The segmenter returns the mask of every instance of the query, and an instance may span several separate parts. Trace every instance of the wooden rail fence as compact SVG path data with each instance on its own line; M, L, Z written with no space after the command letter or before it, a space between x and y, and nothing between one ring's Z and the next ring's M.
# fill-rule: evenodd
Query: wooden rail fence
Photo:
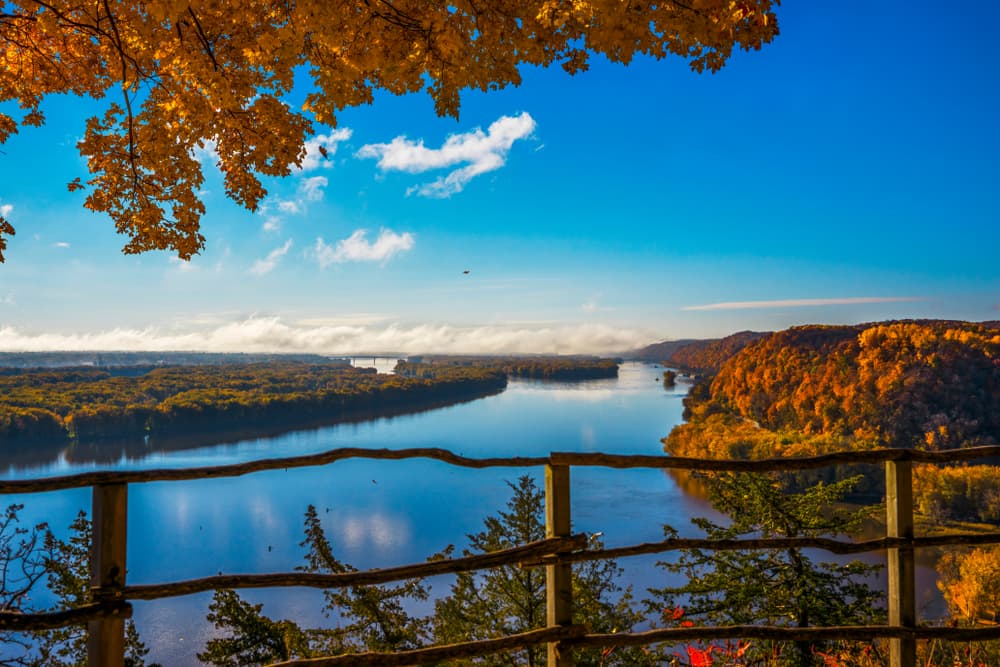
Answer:
M124 663L124 620L132 615L131 600L152 600L218 589L293 586L328 588L375 584L441 574L465 572L512 564L546 568L546 627L501 638L430 647L394 653L364 653L282 662L280 666L412 665L511 651L546 643L548 667L572 667L574 648L651 645L655 643L744 638L801 641L889 639L891 667L914 667L916 640L975 641L1000 639L1000 625L977 628L926 627L916 624L914 550L920 547L1000 543L1000 532L926 537L914 537L912 482L912 463L948 463L1000 457L1000 445L941 452L889 449L837 453L813 457L738 461L678 457L589 453L552 453L546 457L469 458L438 448L386 449L340 448L314 455L260 460L241 464L185 469L95 472L30 480L0 480L0 494L25 494L92 486L91 603L76 608L44 613L0 612L0 631L22 632L88 624L88 663L93 667L121 667ZM467 468L545 466L546 539L502 551L376 570L337 574L291 573L219 575L184 581L150 584L126 583L128 485L158 481L196 480L238 476L268 470L324 465L350 458L393 460L428 458ZM824 549L837 555L886 550L888 566L888 625L796 628L771 626L684 627L599 635L572 623L572 563L697 548L712 550L783 549L791 547ZM587 535L571 535L570 469L574 466L749 472L801 470L857 463L884 464L886 476L886 538L855 543L825 538L786 538L718 540L674 538L658 542L589 551Z

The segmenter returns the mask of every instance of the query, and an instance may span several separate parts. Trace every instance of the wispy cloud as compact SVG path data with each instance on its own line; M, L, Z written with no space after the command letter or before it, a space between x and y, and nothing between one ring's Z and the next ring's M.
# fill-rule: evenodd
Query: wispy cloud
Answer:
M367 241L367 229L357 229L347 238L339 241L334 245L326 243L323 238L317 238L314 248L314 252L321 269L331 264L349 262L386 262L399 253L411 250L415 243L415 236L409 232L399 234L388 229L382 229L374 243Z
M0 305L16 305L16 300L14 295L12 292L8 292L6 295L0 296Z
M325 194L324 189L328 186L329 180L324 176L300 177L294 197L286 199L275 197L267 199L260 209L259 214L264 217L263 230L267 232L275 232L280 230L284 221L284 216L293 215L301 215L307 212L310 203L321 201Z
M308 171L320 168L329 168L333 166L332 160L337 150L339 143L349 140L352 135L352 130L344 128L333 131L329 134L319 134L306 141L305 145L306 153L300 167L300 171Z
M425 147L423 140L412 141L401 135L388 143L368 144L361 147L357 153L357 157L378 159L377 167L384 172L397 171L416 173L465 165L434 181L409 188L407 194L415 193L427 197L446 198L461 191L468 182L477 176L501 168L506 162L506 157L514 142L531 135L537 125L534 120L526 111L516 116L504 116L491 124L485 134L479 127L467 133L451 135L439 150Z
M265 258L257 260L251 268L250 272L256 275L264 275L272 271L280 261L288 252L293 244L292 239L288 239L284 245L270 252Z
M71 244L67 242L56 242L52 244L52 246L58 248L70 248Z
M0 216L5 218L9 216L13 211L15 207L11 204L0 204Z
M252 317L217 325L167 331L154 328L134 329L121 328L85 333L49 333L29 334L10 326L0 326L0 349L11 351L80 350L182 350L228 352L292 352L325 354L376 353L417 354L421 353L544 354L601 354L636 348L649 342L653 337L647 332L596 324L528 327L490 326L467 326L423 324L406 326L397 324L379 325L339 324L308 326L301 323L289 324L276 317Z
M323 199L324 191L328 184L328 179L323 176L315 176L302 179L299 184L298 188L298 192L305 201L319 201Z
M195 265L189 260L184 260L174 256L170 256L168 259L169 264L181 272L190 272L196 269Z
M841 298L819 298L726 302L682 307L681 310L692 311L737 310L750 309L787 308L809 307L839 305L850 305L924 301L923 297L845 297Z

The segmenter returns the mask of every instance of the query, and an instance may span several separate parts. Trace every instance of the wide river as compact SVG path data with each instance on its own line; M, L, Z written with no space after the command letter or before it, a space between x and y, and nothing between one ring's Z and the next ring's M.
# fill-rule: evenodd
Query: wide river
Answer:
M230 479L136 484L129 488L128 581L134 584L173 581L222 573L288 572L303 563L302 518L309 503L315 505L338 558L360 569L420 562L452 543L460 550L467 544L466 535L481 530L484 518L502 508L510 496L507 482L529 473L543 486L543 469L466 469L421 459L401 461L348 460L321 467L271 471ZM469 457L544 455L552 451L662 454L661 438L680 422L686 383L666 391L659 380L662 369L646 364L624 363L617 379L562 383L514 380L498 395L422 413L300 431L212 446L164 451L130 451L111 463L94 463L79 453L62 452L46 463L0 461L0 476L7 479L44 477L100 469L138 469L205 466L320 452L337 447L401 448L438 446ZM693 537L692 516L717 516L703 500L687 496L662 471L574 468L571 474L574 530L603 533L606 547L660 540L666 523ZM211 593L135 604L135 619L142 639L151 650L147 660L169 666L198 664L195 655L215 631L204 619ZM22 523L46 521L61 535L80 509L90 510L90 489L6 497L3 504L23 503ZM307 588L245 591L246 599L264 603L264 612L273 618L292 618L306 625L331 622L321 616L322 593ZM663 576L652 567L657 557L623 559L624 583L633 584L640 599L648 586L664 584ZM449 577L431 579L432 596L447 594Z

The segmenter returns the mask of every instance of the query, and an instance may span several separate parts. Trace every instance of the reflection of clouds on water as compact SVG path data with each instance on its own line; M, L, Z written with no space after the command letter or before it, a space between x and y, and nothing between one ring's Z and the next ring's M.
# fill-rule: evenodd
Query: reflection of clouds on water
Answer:
M607 401L619 397L619 392L613 389L560 388L540 387L518 387L519 393L528 395L536 394L547 399L559 402L580 402L595 403Z
M252 498L248 505L249 514L256 529L257 528L272 531L283 527L286 523L277 516L272 502L265 495L257 495Z
M588 423L581 426L580 435L580 443L584 448L593 449L596 444L596 436L594 427Z
M393 517L377 512L371 514L347 517L341 520L339 524L332 527L332 532L339 537L337 541L343 544L349 550L355 551L371 548L379 552L387 552L398 549L410 541L411 535L411 528L408 520L401 517Z

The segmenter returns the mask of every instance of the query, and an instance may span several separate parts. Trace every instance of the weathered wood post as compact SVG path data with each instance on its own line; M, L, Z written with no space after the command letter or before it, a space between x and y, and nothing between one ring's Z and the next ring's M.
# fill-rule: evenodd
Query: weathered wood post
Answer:
M914 552L911 542L908 546L888 549L888 621L890 625L915 629L916 621ZM914 535L912 481L912 461L886 461L886 491L887 537L913 540ZM914 667L916 663L916 641L912 638L890 639L890 667Z
M546 467L545 485L546 497L546 537L569 537L571 532L570 467L565 465L550 465ZM546 567L546 614L548 627L571 625L572 621L572 568L570 563L557 563ZM549 642L547 646L547 667L573 667L572 650L555 642Z
M91 577L91 596L94 602L118 599L125 584L126 564L127 483L113 483L93 486L92 507L92 536L90 569ZM120 667L124 666L125 634L125 617L99 619L88 623L88 664L92 667Z

